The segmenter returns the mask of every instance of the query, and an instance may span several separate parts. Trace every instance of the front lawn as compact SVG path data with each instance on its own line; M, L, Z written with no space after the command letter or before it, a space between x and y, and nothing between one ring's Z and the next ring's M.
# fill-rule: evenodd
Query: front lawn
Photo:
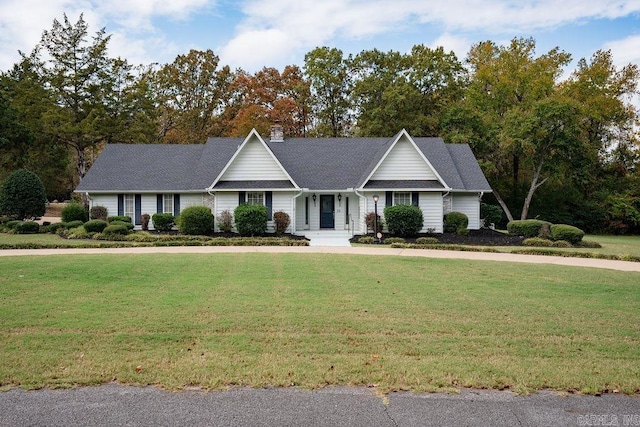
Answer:
M236 385L321 387L334 384L372 386L384 393L394 390L441 391L464 387L509 388L519 392L549 389L592 393L617 390L624 393L640 393L640 298L638 273L557 266L414 258L319 254L201 254L93 255L0 258L0 387L64 387L115 382L179 389L193 385L217 389Z

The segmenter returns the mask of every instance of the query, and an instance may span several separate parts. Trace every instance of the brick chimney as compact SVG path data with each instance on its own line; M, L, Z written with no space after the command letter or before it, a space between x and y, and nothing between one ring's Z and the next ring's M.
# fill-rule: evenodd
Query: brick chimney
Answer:
M271 126L270 142L284 142L284 133L283 126L276 122L275 124Z

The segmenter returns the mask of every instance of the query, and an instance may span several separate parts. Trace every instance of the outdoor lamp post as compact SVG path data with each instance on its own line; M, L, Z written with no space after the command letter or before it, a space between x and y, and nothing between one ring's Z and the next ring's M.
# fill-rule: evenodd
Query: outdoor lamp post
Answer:
M374 234L376 237L376 242L379 243L378 237L378 232L377 227L378 223L377 204L379 197L376 193L374 196L373 194L374 208Z

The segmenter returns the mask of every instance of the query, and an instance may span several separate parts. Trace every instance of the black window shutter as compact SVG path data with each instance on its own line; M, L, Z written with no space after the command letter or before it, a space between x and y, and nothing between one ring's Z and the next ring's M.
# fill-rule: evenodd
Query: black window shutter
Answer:
M163 194L157 194L157 210L156 208L157 213L162 213L163 211Z
M180 213L180 194L174 194L174 216L177 217Z
M140 225L141 223L141 213L142 215L141 208L141 194L135 194L134 200L135 200L134 204L135 210L135 225Z
M117 211L118 211L117 215L120 216L124 215L124 194L118 194L117 199Z
M391 191L386 191L385 202L385 206L392 206L393 204L393 192Z
M412 205L417 206L419 206L419 192L412 192Z
M265 205L267 209L268 219L269 221L273 219L272 211L273 197L272 191L266 191L265 194Z
M244 204L246 201L246 193L245 191L241 191L237 194L239 194L239 204Z

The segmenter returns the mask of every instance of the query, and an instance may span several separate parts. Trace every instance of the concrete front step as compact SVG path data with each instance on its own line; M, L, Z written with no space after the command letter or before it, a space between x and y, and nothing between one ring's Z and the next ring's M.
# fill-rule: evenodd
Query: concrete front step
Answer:
M304 232L304 236L310 240L310 246L321 246L344 247L351 247L349 240L352 237L350 232L332 230L324 231L310 231Z

